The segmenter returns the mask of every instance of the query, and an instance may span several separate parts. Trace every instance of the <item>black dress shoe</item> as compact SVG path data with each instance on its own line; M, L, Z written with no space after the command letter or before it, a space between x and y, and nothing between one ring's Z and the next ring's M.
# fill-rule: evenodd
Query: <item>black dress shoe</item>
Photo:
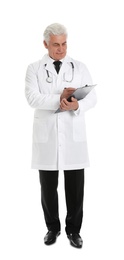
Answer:
M79 234L75 233L71 233L73 234L68 234L67 237L69 238L70 242L71 245L77 248L82 248L83 243L82 239Z
M48 231L48 232L44 238L44 242L46 245L50 245L56 242L57 237L60 235L60 231L57 232L53 231Z

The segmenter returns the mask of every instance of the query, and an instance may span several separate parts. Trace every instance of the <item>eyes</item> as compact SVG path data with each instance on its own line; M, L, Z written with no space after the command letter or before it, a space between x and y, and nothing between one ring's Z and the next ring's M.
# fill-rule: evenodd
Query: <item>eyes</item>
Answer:
M53 43L53 46L58 47L62 47L60 46L65 47L67 46L67 42L65 42L61 44L57 43Z

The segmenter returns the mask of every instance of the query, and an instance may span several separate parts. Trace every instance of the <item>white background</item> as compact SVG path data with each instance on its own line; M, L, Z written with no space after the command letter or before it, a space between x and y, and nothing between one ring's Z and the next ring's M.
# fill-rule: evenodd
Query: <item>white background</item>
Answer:
M123 78L124 58L124 31L123 26L124 22L123 5L123 1L107 0L88 0L64 1L49 0L45 1L39 0L27 0L23 1L13 0L3 0L0 5L0 110L0 241L0 258L3 260L14 259L55 259L82 259L87 260L124 259L124 208L123 210L124 202L124 176L124 139L123 135L124 131L123 117L124 111L124 82ZM84 245L82 249L78 250L70 246L64 231L66 209L65 205L63 172L60 172L59 183L59 193L60 215L62 226L62 233L55 245L48 247L43 244L43 238L47 230L45 226L43 215L40 203L40 189L38 173L30 168L31 154L33 111L28 105L24 95L25 79L25 75L28 64L42 58L46 51L43 46L42 41L42 35L46 26L54 22L59 22L63 24L67 27L69 35L68 42L68 55L85 63L87 66L93 78L93 82L98 84L96 88L98 100L96 107L89 111L86 116L87 126L87 132L91 167L86 169L85 182L84 219L81 234L84 241Z

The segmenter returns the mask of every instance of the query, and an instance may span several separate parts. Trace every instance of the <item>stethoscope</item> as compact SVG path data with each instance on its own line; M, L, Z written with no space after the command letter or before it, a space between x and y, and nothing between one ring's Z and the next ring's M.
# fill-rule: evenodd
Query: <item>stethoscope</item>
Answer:
M72 67L72 76L70 80L66 80L65 74L64 72L63 79L66 83L67 82L72 82L74 78L74 66L73 62L70 62L70 63ZM48 83L52 83L53 81L53 79L50 75L48 70L46 70L47 76L46 80ZM47 64L43 65L46 67Z

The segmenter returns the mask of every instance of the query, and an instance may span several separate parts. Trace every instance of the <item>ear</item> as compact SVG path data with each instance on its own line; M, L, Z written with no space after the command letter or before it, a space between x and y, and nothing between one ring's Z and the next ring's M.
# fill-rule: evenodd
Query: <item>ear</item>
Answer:
M43 43L46 49L48 49L48 46L45 40L44 39Z

